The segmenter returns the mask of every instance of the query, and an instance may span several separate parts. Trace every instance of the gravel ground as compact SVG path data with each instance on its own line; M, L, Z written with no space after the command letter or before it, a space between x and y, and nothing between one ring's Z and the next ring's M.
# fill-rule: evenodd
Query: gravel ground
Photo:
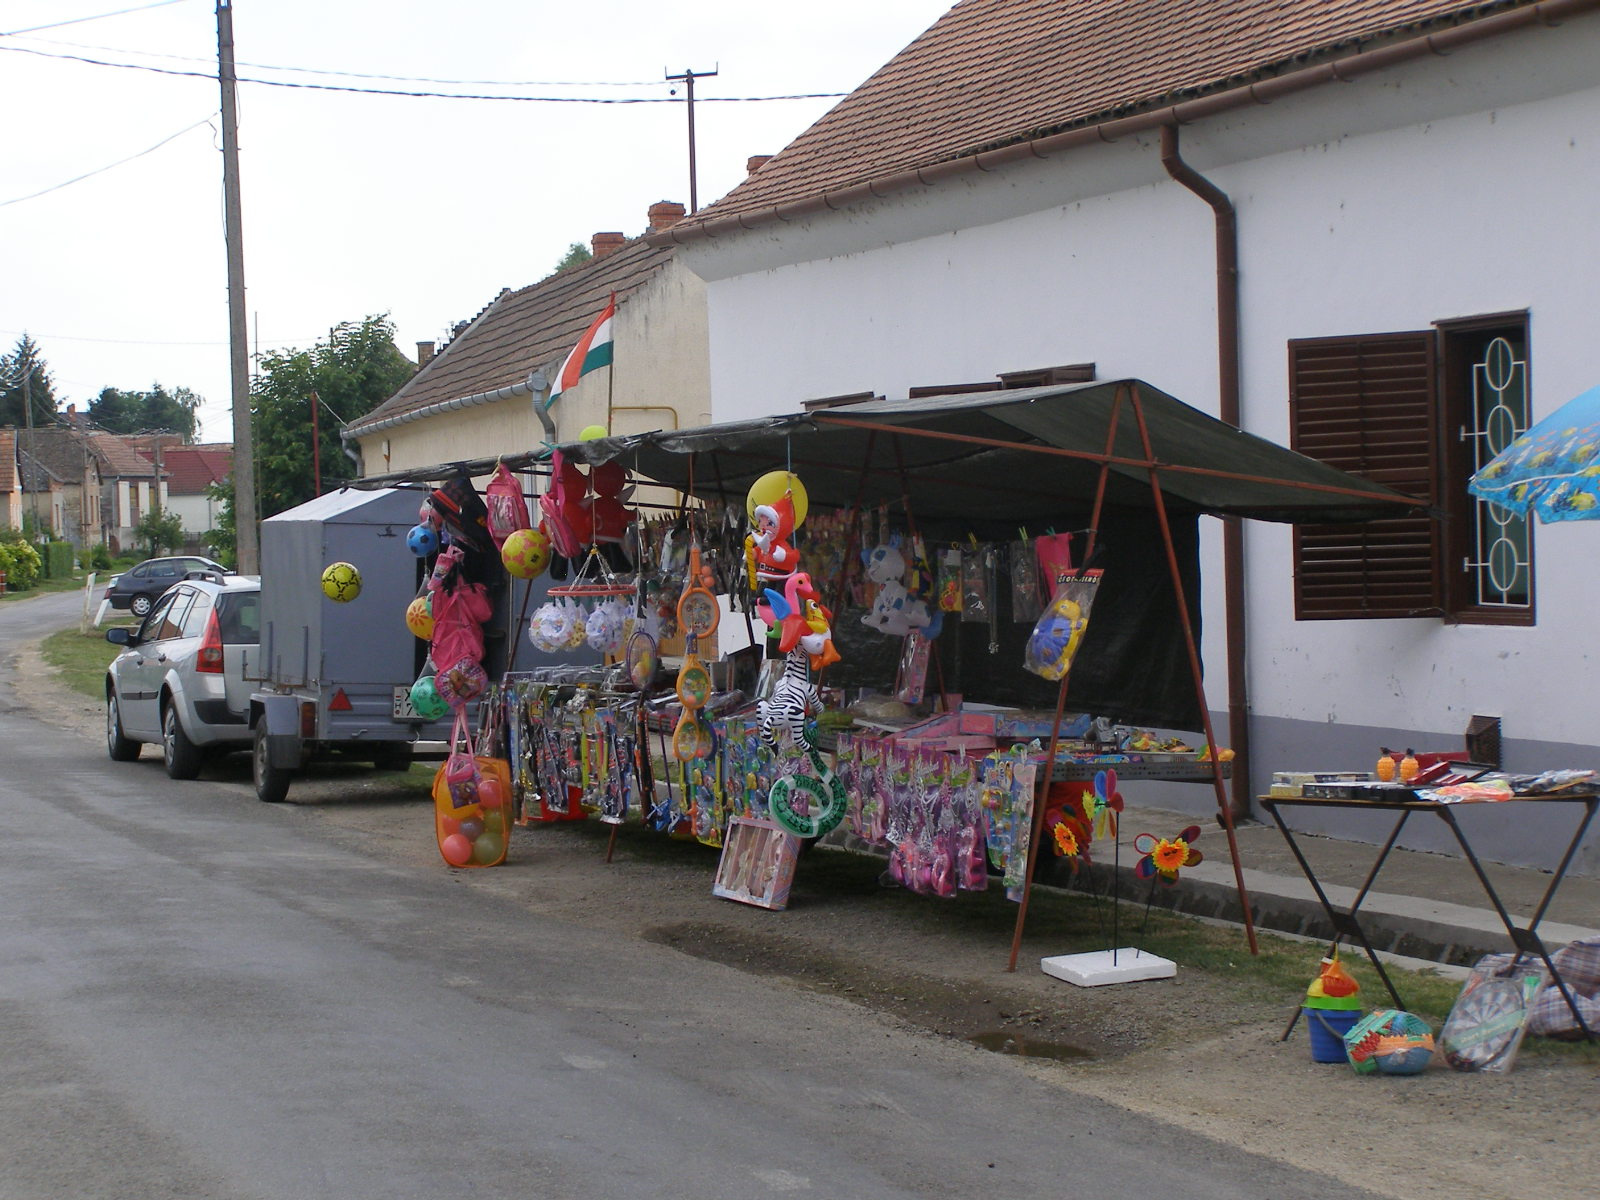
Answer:
M1438 1066L1414 1077L1358 1077L1344 1067L1311 1063L1303 1026L1288 1043L1279 1040L1288 1014L1282 995L1261 998L1220 974L1180 969L1177 979L1082 990L1042 974L1039 957L1096 947L1046 944L1033 929L1050 926L1050 906L1083 901L1037 892L1015 974L1006 970L1014 910L996 895L942 902L879 886L877 861L819 848L802 857L788 910L777 914L712 897L715 851L627 827L611 846L607 827L584 822L518 828L504 867L456 873L460 884L515 901L533 917L561 917L605 937L643 938L799 987L827 991L909 1026L1027 1056L1030 1071L1061 1089L1066 1121L1072 1092L1091 1094L1190 1130L1402 1200L1588 1199L1600 1127L1600 1076L1590 1056L1523 1056L1510 1074L1469 1076ZM420 871L440 871L428 801L395 780L360 768L330 768L291 788L289 814L359 853ZM103 754L101 706L63 691L25 689L44 719L82 733L86 754ZM237 755L210 768L197 786L249 791L249 760ZM47 678L34 646L14 664L21 678ZM1307 979L1314 970L1316 950L1307 948Z

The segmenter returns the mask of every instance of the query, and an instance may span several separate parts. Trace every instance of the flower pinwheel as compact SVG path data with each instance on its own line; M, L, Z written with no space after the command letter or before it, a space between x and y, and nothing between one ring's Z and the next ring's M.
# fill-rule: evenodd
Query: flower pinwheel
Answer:
M1085 807L1095 838L1116 837L1118 815L1123 811L1124 803L1122 795L1117 789L1117 776L1114 769L1109 769L1095 772L1093 793L1084 797Z
M1137 878L1157 880L1165 886L1175 886L1181 868L1196 865L1204 859L1202 853L1191 844L1202 833L1199 825L1190 825L1171 839L1164 839L1148 833L1141 833L1134 840L1134 849L1144 856L1135 864L1135 874Z

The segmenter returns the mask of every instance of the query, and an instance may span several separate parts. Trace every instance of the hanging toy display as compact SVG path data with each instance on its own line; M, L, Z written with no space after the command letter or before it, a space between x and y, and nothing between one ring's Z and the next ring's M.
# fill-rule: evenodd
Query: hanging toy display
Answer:
M321 588L329 599L341 603L347 603L356 599L361 592L362 582L360 571L352 563L340 561L328 565L321 574Z
M500 549L502 563L509 574L520 579L529 580L539 577L549 566L552 549L550 537L541 529L523 528L508 535Z
M922 631L930 639L937 637L942 627L943 612L906 588L904 580L908 565L897 538L862 553L867 579L879 587L871 611L862 617L862 623L889 636L903 637L915 630Z
M686 638L685 654L675 687L684 711L673 733L672 748L674 757L681 763L710 758L715 744L711 728L699 713L711 695L710 674L696 654L698 639L709 637L716 629L720 620L720 609L711 588L714 582L713 574L702 565L699 543L691 544L688 576L677 605L677 621Z
M780 752L780 730L790 745L803 751L814 774L793 773L774 781L768 794L768 808L773 819L788 832L804 837L821 837L843 821L849 802L842 782L816 748L807 719L821 708L821 697L811 672L840 659L832 641L831 614L819 603L809 577L799 572L790 577L783 594L768 588L766 595L772 612L779 622L779 650L786 654L784 669L771 694L760 703L760 735L770 750Z
M406 609L405 620L408 630L415 636L424 641L431 641L434 629L434 622L431 606L431 596L423 595L413 599Z
M412 553L420 558L425 558L437 553L441 547L440 536L436 526L420 523L410 529L407 535L407 544Z
M762 476L748 490L745 508L753 529L745 540L746 571L748 585L752 591L759 591L768 584L780 584L798 568L799 554L792 544L794 533L805 520L809 505L807 493L798 476L786 471L774 471Z
M618 598L599 603L584 622L585 635L588 645L603 656L611 657L621 653L624 643L624 634L628 616L628 606Z
M529 640L538 651L551 654L559 653L570 647L576 622L574 610L568 605L547 600L531 617L529 628Z
M410 701L412 709L422 718L429 721L440 719L450 712L449 706L440 694L433 675L423 675L410 688Z

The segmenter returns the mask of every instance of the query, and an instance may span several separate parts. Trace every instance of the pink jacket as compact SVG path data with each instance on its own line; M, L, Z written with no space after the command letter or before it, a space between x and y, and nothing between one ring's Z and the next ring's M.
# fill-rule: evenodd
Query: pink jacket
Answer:
M434 630L431 642L431 660L438 671L446 670L465 658L475 663L481 662L484 655L483 623L488 620L493 610L483 584L459 582L454 588L440 588L433 593Z

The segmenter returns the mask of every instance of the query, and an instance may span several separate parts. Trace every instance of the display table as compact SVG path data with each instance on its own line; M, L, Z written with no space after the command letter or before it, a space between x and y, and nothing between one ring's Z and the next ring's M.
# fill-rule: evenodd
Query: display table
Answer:
M1508 912L1483 867L1455 810L1477 806L1482 802L1450 803L1424 799L1403 790L1396 797L1351 799L1273 796L1259 796L1259 803L1272 816L1325 911L1339 940L1349 936L1360 944L1399 1010L1407 1008L1360 924L1357 913L1404 828L1414 814L1429 814L1445 822L1505 928L1517 953L1539 957L1586 1037L1595 1039L1566 984L1557 971L1537 930L1600 804L1600 792L1573 790L1516 797L1496 804L1558 804L1582 806L1583 811L1569 843L1533 915L1522 927ZM1279 809L1287 808L1384 810L1398 814L1394 825L1349 908L1341 911L1329 898Z

